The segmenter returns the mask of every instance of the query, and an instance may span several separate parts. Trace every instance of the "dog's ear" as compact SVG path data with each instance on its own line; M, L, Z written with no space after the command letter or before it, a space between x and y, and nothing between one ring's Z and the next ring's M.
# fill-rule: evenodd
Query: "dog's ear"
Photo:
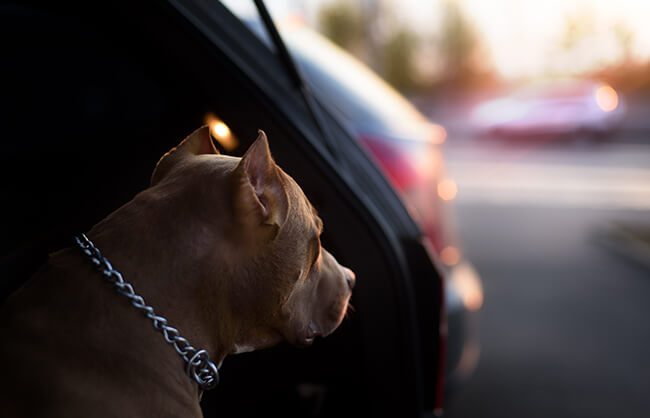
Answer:
M259 129L257 139L245 153L234 172L236 185L234 204L235 215L240 222L252 226L264 225L273 227L273 236L284 222L288 212L288 197L283 182L280 169L275 163L271 155L266 134Z
M175 164L181 159L189 155L212 154L220 154L213 144L208 126L202 126L188 136L177 146L173 148L161 157L156 166L152 175L151 182L152 186L158 183L161 179L165 177Z

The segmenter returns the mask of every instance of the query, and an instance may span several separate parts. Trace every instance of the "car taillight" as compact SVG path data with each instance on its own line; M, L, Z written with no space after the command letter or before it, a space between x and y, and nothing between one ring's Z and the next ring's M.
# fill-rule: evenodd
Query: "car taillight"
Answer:
M396 189L401 192L406 190L415 183L417 183L420 176L416 169L404 151L383 140L364 136L359 138L361 142L371 154Z
M362 136L358 139L374 158L389 180L402 197L409 211L433 245L438 255L449 244L445 220L447 216L444 212L442 205L442 195L451 200L455 195L454 183L447 179L443 180L444 174L443 160L439 148L434 144L422 141L401 142L370 136Z

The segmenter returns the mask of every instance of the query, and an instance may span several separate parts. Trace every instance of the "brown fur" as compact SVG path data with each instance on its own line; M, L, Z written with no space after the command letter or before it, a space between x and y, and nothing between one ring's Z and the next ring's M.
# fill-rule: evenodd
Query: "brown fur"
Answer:
M320 246L321 221L298 185L272 161L263 131L242 159L216 154L206 126L198 130L162 158L152 176L152 186L104 219L88 233L89 238L159 314L165 316L195 348L206 348L217 365L229 354L269 347L285 339L298 346L310 345L316 335L327 336L343 319L355 277ZM200 416L198 386L185 375L183 360L152 326L151 321L135 309L102 278L75 247L54 253L44 267L21 289L11 296L0 312L0 330L3 340L0 351L0 411L7 416L115 417L144 416Z

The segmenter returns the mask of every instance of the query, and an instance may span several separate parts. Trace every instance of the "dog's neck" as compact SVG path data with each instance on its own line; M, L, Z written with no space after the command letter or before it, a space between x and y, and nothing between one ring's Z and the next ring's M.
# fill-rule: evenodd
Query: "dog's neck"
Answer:
M178 221L186 215L180 211L172 214L162 199L153 198L147 194L141 194L94 227L87 235L102 253L123 276L125 280L133 285L136 293L144 297L146 303L153 307L158 315L165 317L174 328L196 348L208 350L211 360L218 365L232 349L227 324L232 320L228 316L227 302L219 288L221 284L219 272L212 271L211 264L205 262L206 253L211 250L204 232L200 229L194 229L192 224L185 219ZM161 334L159 344L168 346ZM142 315L133 308L133 316ZM170 345L172 355L179 356ZM96 280L103 280L98 272ZM206 292L210 292L210 298L205 297ZM144 235L148 239L138 239Z
M231 322L220 289L219 272L198 270L208 265L203 259L207 246L202 244L202 232L194 230L191 223L178 221L177 217L184 217L184 213L170 213L164 202L145 193L140 195L94 227L87 235L101 252L145 300L161 316L197 349L206 349L215 364L219 365L227 354L233 351L233 337L228 326ZM150 380L151 376L172 375L176 388L168 388L186 399L198 399L201 394L200 388L185 373L185 363L180 356L140 311L130 305L127 298L120 294L96 271L86 267L82 279L102 292L93 313L99 323L108 323L109 341L106 348L119 355L125 353L125 362L138 362L137 368L148 368L152 374L143 373L142 379ZM57 260L57 255L53 256L52 263L65 266L71 258L91 266L80 250L74 248L65 252L62 260ZM129 358L130 346L111 347L112 341L131 341L147 354L143 359ZM209 298L204 297L206 292L212 293Z
M212 363L219 365L228 354L250 351L278 343L281 335L250 322L247 312L249 306L261 302L242 299L251 290L241 287L246 281L244 276L252 271L247 257L252 257L240 240L242 232L234 229L236 224L224 202L230 201L228 184L224 183L210 194L216 205L208 205L211 209L209 214L197 213L190 199L168 198L168 191L161 195L156 187L145 190L94 227L86 234L99 250L145 300L148 304L197 349L207 349ZM151 323L138 324L141 333L155 333L154 343L168 353L168 357L182 359L178 354L153 327ZM99 272L94 272L94 280L110 288ZM145 316L133 307L128 314L133 318ZM122 303L125 297L115 292L116 303ZM183 193L198 195L201 191L184 189ZM178 205L178 201L187 202L186 206ZM177 369L184 373L184 364Z

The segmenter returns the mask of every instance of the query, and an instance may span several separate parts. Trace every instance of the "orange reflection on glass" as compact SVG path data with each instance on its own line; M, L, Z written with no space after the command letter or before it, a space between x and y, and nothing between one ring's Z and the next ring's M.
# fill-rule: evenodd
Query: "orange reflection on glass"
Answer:
M217 122L212 126L213 134L220 138L226 137L226 136L230 135L230 130L226 124L222 122Z
M228 151L231 151L237 147L238 143L237 139L235 138L227 124L212 114L207 114L205 118L205 123L210 127L210 131L212 136L222 147Z
M597 104L603 111L608 112L613 111L618 105L618 96L615 90L611 86L607 85L603 85L598 87L595 94Z
M439 182L437 188L438 194L442 200L453 200L456 196L458 191L456 183L451 179L447 178Z
M443 263L448 266L452 266L458 263L460 259L460 254L459 250L455 247L451 246L446 246L440 253L440 258Z

